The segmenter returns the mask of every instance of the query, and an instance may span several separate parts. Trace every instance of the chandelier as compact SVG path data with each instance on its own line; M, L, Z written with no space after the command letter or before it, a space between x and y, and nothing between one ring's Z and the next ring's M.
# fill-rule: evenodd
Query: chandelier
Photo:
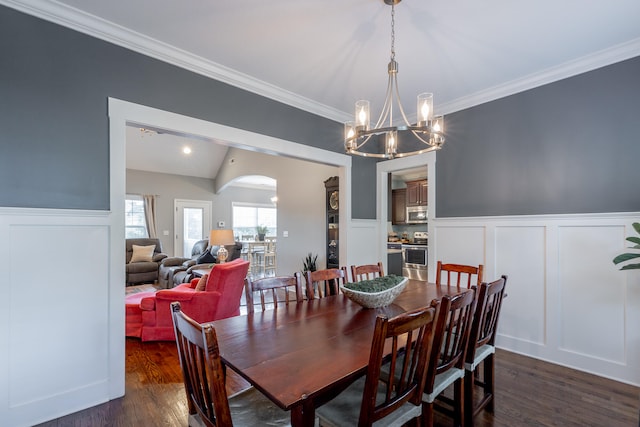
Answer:
M444 133L444 117L433 115L433 93L422 93L417 96L417 122L411 125L401 104L397 82L398 64L395 59L395 6L402 0L383 0L386 5L391 5L391 50L390 61L388 65L388 82L384 104L380 115L374 127L370 127L370 101L362 100L356 101L354 121L345 122L345 149L347 153L367 157L373 157L390 159L420 154L431 151L440 149L445 140ZM394 124L394 104L396 104L403 121L401 125ZM400 150L398 143L398 135L402 135L405 151ZM379 143L374 147L364 147L370 140ZM381 141L384 137L384 153Z

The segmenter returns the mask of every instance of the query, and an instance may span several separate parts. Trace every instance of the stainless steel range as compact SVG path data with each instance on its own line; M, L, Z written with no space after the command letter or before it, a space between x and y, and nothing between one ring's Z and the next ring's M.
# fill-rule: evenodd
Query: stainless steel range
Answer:
M414 232L412 244L402 244L403 266L403 276L416 280L427 281L428 253L428 232Z

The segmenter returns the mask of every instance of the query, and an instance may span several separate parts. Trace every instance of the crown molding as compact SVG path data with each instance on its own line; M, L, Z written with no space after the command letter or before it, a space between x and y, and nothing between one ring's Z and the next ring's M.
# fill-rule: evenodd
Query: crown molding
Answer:
M350 120L350 114L314 101L237 71L113 23L53 0L0 0L0 4L66 27L159 60L291 106L339 122ZM437 114L448 114L465 109L586 72L640 55L640 38L638 38L585 56L533 74L517 79L438 105Z
M347 120L347 114L334 108L327 106L229 68L124 27L53 0L0 0L0 3L12 8L28 14L91 36L199 74L323 117L341 122Z
M608 48L533 74L501 84L449 102L438 105L438 114L448 114L475 106L518 93L590 71L635 57L640 55L640 37L633 40Z

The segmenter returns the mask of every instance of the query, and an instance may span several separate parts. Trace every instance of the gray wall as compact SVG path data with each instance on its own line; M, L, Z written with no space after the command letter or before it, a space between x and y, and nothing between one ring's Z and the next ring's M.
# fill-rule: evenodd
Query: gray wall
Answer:
M632 59L449 115L446 119L447 143L437 154L436 183L437 217L499 215L588 213L640 211L640 140L638 129L640 118L640 56Z
M107 97L112 97L259 133L342 153L342 124L279 103L48 22L0 5L0 131L0 206L109 210L109 185ZM367 192L354 192L356 200L361 197L367 202L353 205L370 206L369 200L375 199L375 188ZM361 213L366 217L376 216L374 211ZM372 182L376 176L369 167Z
M342 153L342 125L204 77L19 12L0 5L0 206L94 209L109 210L107 97L113 97ZM447 116L447 143L437 156L437 215L442 217L488 215L633 211L640 210L640 198L632 185L640 180L638 164L640 149L635 130L640 107L640 59L636 58ZM352 184L352 217L375 218L375 160L354 158Z

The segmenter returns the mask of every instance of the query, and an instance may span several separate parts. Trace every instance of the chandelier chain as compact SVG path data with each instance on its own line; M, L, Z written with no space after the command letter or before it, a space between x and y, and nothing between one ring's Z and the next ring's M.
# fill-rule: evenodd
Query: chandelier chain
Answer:
M395 60L395 6L393 3L391 6L392 9L391 14L391 60Z

